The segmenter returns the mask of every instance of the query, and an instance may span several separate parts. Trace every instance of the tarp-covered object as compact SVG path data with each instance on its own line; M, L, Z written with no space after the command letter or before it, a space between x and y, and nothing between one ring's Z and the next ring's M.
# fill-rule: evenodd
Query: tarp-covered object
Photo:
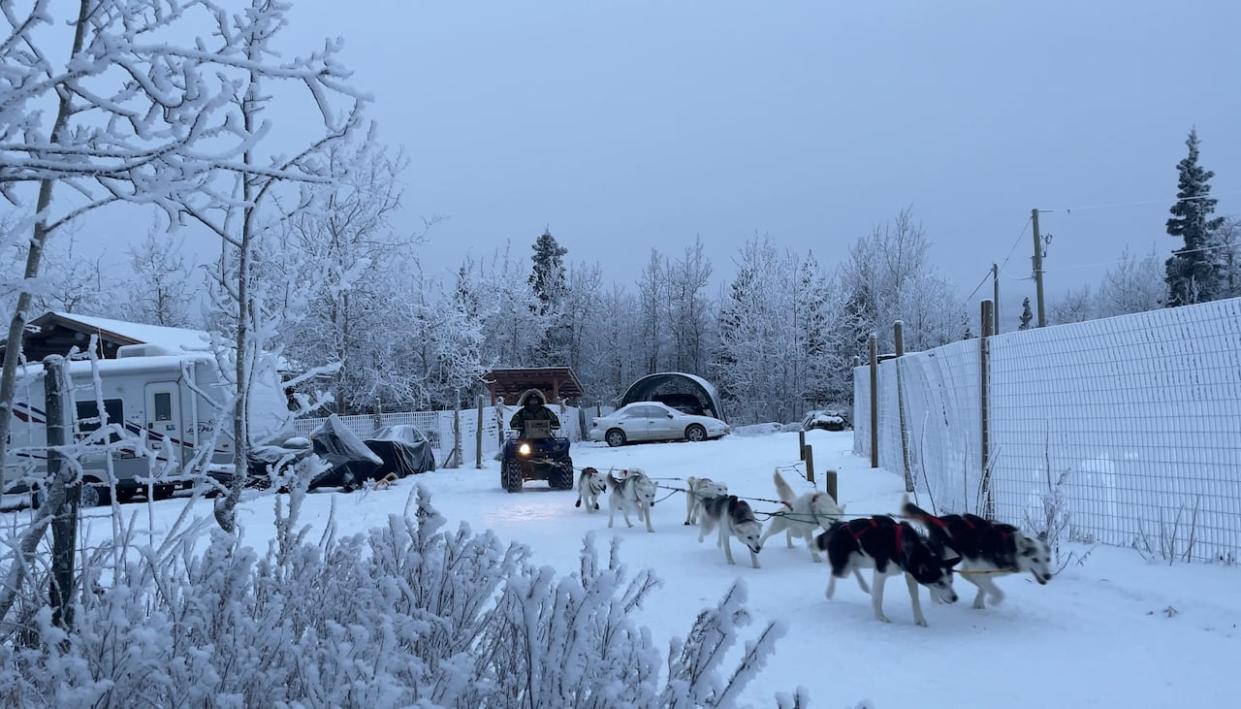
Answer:
M365 445L383 461L381 468L374 474L381 478L390 473L395 473L399 478L435 470L435 462L432 447L428 439L412 425L393 425L382 428L375 436L365 439Z
M312 451L329 464L330 468L311 482L311 487L330 486L356 487L366 480L375 478L384 461L377 455L354 433L345 426L336 415L331 415L312 435Z
M645 376L636 381L628 388L619 401L620 407L639 401L657 401L692 415L704 415L724 420L724 412L719 394L715 386L706 380L691 374L676 372L664 372Z

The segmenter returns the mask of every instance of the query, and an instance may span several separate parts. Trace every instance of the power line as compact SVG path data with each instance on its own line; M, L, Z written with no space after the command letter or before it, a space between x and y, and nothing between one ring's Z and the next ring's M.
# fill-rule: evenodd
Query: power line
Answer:
M1038 209L1042 213L1054 213L1063 212L1070 215L1073 211L1086 211L1098 209L1123 208L1137 206L1169 204L1166 199L1159 199L1119 203L1106 203L1074 207L1067 207L1052 209ZM1172 200L1172 204L1181 202L1208 199L1213 199L1219 196L1241 196L1241 191L1221 192L1215 195L1203 195L1192 197L1179 198Z
M1031 223L1032 217L1027 217L1020 232L1014 240L1002 262L998 265L1001 272L1009 261L1027 230ZM976 293L981 289L992 276L992 270L988 268L986 273L978 285L965 299L967 301L971 300Z

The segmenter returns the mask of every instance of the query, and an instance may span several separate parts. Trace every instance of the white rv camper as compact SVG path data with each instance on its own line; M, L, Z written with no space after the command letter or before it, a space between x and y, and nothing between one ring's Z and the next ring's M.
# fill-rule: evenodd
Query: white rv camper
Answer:
M164 468L170 460L178 467L199 458L219 480L231 477L233 459L231 409L224 410L234 388L222 377L215 357L206 353L174 353L149 345L131 345L119 348L116 359L98 361L103 404L109 424L120 423L127 432L137 435L146 432L148 450L157 451L157 463L124 449L111 455L118 498L123 499L146 487L142 479ZM46 422L43 365L34 363L20 369L5 478L11 485L9 492L24 492L46 476ZM250 441L257 443L288 429L291 417L275 366L257 367L250 395ZM84 435L101 427L91 362L77 361L68 364L78 435ZM108 504L109 498L107 453L82 459L84 480L93 486L84 490L83 503ZM181 483L155 486L156 497L168 497ZM218 426L221 432L212 446L213 433Z

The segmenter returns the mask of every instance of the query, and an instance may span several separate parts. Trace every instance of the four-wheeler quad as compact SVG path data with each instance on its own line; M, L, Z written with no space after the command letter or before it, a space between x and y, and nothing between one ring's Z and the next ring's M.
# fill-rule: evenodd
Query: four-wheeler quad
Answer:
M561 490L572 489L574 482L574 472L572 460L569 453L570 439L553 434L550 421L527 421L520 432L514 431L506 441L502 454L501 485L508 493L519 492L526 480L547 480L551 488Z

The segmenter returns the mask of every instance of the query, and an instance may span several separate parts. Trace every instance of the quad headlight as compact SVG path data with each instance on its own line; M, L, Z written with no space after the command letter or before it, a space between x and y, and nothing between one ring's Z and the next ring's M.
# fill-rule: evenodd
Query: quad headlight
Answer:
M532 452L532 448L529 443L521 443L518 447L517 451L520 456L529 456Z

